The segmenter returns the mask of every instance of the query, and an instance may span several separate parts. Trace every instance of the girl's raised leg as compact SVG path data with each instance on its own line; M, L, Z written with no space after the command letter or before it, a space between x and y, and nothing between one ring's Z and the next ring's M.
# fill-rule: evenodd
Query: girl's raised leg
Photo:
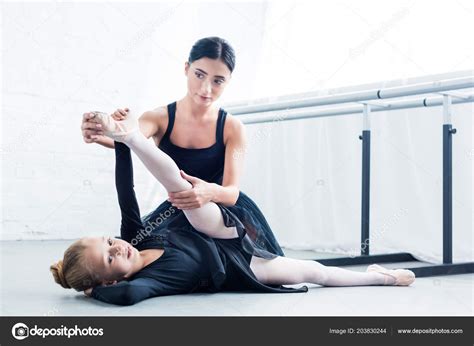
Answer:
M160 182L165 187L168 192L176 192L191 189L192 185L186 180L182 178L178 167L171 157L159 149L155 144L150 141L139 131L131 135L125 142L140 159L148 169ZM186 210L182 210L191 224L195 229L214 238L221 238L226 239L238 237L237 231L235 227L226 227L219 207L213 202L209 202L198 208Z
M182 178L178 167L171 157L158 148L157 146L145 137L138 128L138 120L128 113L127 119L123 121L114 121L108 114L96 112L96 117L92 119L103 125L105 135L110 137L117 141L125 143L139 158L147 168L164 187L169 192L176 192L191 189L192 185L186 180ZM219 207L213 202L209 202L198 208L183 211L192 226L197 230L214 238L228 239L238 237L236 227L226 227Z

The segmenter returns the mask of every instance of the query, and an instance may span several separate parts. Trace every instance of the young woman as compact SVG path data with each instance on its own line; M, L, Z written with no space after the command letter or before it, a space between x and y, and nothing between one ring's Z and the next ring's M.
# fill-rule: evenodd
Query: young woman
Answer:
M357 272L335 267L324 266L316 261L291 259L266 251L273 245L278 245L270 232L260 231L257 226L264 224L251 214L252 209L208 201L197 207L177 210L170 204L162 204L158 217L156 211L142 221L133 189L133 176L130 149L134 152L170 194L188 192L196 188L180 175L179 167L168 154L149 141L143 133L142 123L138 124L133 114L108 116L102 113L90 113L85 116L89 127L100 125L101 131L98 135L104 134L113 140L116 156L116 184L122 217L121 230L121 239L98 237L83 238L77 241L66 250L64 259L50 268L57 283L66 288L73 288L105 302L123 305L130 305L149 297L200 291L213 292L229 290L271 292L307 292L306 286L296 289L281 286L308 282L328 286L379 285L410 285L414 280L413 272L401 269L389 270L377 265L370 265L365 272ZM214 63L226 62L220 56L189 61L188 68L203 59L215 59ZM165 135L171 136L172 116ZM217 142L222 141L220 130L217 125ZM264 234L260 243L255 242L259 234ZM200 155L196 152L189 159ZM167 109L173 113L173 105ZM194 99L194 95L186 95Z

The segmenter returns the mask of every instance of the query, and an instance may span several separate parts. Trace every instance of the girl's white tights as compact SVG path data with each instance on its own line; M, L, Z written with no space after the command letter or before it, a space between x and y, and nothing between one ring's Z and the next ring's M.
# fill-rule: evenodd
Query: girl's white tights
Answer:
M177 192L192 189L191 183L181 177L179 168L171 157L158 148L153 142L149 140L139 131L135 131L127 136L124 142L139 158L147 168L164 187L169 192ZM226 227L219 207L213 202L209 202L198 208L183 211L191 225L197 230L214 238L228 239L238 237L236 227Z
M269 284L276 284L280 285L287 284L312 283L327 286L354 286L377 285L390 285L395 282L395 278L376 272L361 272L330 266L326 266L316 261L310 260L302 260L279 256L275 259L269 260L253 256L251 262L251 268L259 281Z

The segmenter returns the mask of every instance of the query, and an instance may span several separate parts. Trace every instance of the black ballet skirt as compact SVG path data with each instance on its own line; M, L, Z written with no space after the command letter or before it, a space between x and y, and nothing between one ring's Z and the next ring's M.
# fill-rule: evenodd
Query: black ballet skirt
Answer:
M308 292L308 287L292 288L279 285L270 285L259 282L249 266L253 256L269 259L284 255L261 211L251 198L241 191L235 205L227 206L217 203L222 215L226 227L236 227L238 237L230 239L222 239L212 238L198 231L190 224L183 211L174 207L170 202L165 201L149 214L141 218L133 186L133 168L130 150L125 144L115 142L116 167L115 172L115 179L122 219L121 224L121 238L129 242L140 251L154 248L164 249L163 255L142 269L133 276L114 285L94 287L91 296L104 302L121 305L130 305L150 297L198 292L241 291L279 293ZM169 125L159 147L174 159L180 169L191 175L210 182L221 184L222 180L225 148L223 141L223 131L226 113L220 108L216 132L216 142L212 147L201 149L187 149L178 147L171 143L169 138L174 122L176 103L168 105Z

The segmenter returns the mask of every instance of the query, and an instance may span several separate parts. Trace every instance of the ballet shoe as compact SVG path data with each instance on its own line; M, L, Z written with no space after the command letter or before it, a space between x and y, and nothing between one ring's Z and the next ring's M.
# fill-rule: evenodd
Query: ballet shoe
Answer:
M411 271L406 269L388 269L377 264L373 264L367 267L367 272L377 272L389 276L393 277L396 281L392 284L387 284L389 278L387 277L385 278L384 285L407 286L414 282L415 278L415 274Z
M98 111L92 111L93 117L89 120L101 124L105 136L113 139L118 142L125 142L129 138L131 134L139 130L138 119L132 114L128 112L124 120L115 121L111 116L106 113Z

